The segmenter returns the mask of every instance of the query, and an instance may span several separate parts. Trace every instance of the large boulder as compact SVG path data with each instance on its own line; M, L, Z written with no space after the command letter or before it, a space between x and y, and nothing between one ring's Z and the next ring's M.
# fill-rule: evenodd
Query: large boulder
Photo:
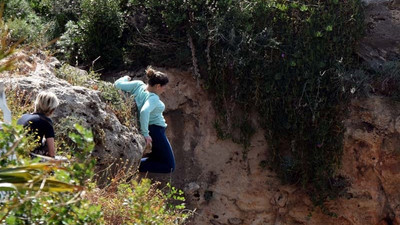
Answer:
M57 135L65 135L65 126L70 125L76 122L83 126L92 130L94 134L95 146L93 154L97 159L97 170L105 172L109 175L114 173L123 166L128 169L136 168L143 152L145 143L143 138L139 133L136 127L128 127L120 123L115 114L110 110L100 96L99 91L79 86L73 86L66 81L55 77L56 67L59 67L59 62L54 58L43 58L31 56L29 58L34 61L34 69L26 75L9 74L1 80L13 91L17 90L31 93L26 95L33 102L37 93L43 90L53 91L58 97L60 101L60 105L51 117L54 122L57 142ZM87 76L87 72L72 67L79 76Z

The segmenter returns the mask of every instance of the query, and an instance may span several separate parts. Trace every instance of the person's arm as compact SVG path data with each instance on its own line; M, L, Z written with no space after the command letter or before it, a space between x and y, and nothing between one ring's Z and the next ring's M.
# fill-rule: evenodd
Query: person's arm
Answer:
M118 79L114 82L114 86L118 89L129 92L133 93L131 92L139 85L143 83L143 82L138 80L132 81L129 80L132 79L128 76L125 76Z
M153 111L157 104L157 97L150 97L144 104L140 111L140 122L141 132L146 139L146 141L147 141L151 140L151 138L148 140L149 134L148 128L149 126L149 121L150 113Z
M54 129L52 123L46 122L45 125L46 125L45 129L45 133L44 138L46 138L46 142L48 153L49 156L54 158L55 156L55 149L54 142L55 144L54 138L55 140L55 134Z
M54 138L46 138L46 143L48 148L48 152L49 156L54 158L55 156L55 149L54 142Z

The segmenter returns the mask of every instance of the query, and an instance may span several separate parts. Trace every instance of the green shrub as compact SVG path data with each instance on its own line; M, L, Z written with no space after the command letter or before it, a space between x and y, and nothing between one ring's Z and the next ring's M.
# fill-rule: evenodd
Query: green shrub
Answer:
M77 22L79 19L81 15L81 0L51 0L52 7L51 10L51 18L56 21L56 27L55 31L53 35L54 38L59 37L67 30L66 24L69 22Z
M35 14L29 3L29 1L25 0L7 0L6 3L5 7L4 16L5 19L12 18L26 18L30 15L31 15Z
M60 68L56 70L56 74L55 74L58 78L66 80L66 81L72 85L77 86L84 86L90 88L91 88L94 83L98 82L98 78L99 74L92 73L88 74L87 73L86 71L78 69L69 65L70 64L63 64Z
M100 57L95 65L101 68L114 68L122 64L122 48L120 39L123 27L123 23L119 5L119 1L111 0L82 0L82 17L80 22L81 24L84 37L82 46L83 50L84 61L87 63L95 60Z
M137 110L134 98L133 96L125 93L115 88L112 83L101 81L98 84L98 90L101 91L100 97L107 103L108 109L114 113L119 120L121 124L122 124L128 127L138 127L137 114Z
M20 39L25 39L29 43L45 43L49 41L49 33L53 28L54 24L45 17L39 16L31 6L31 1L21 0L11 0L6 3L5 9L4 18L8 27L11 31L11 35L12 41L17 41Z
M68 21L65 25L65 31L60 37L56 45L58 49L57 57L67 62L72 65L78 66L83 59L83 51L82 47L83 43L83 36L82 29L79 24L73 21Z
M17 19L8 20L6 24L10 30L11 32L11 41L15 42L21 39L24 39L29 42L40 41L40 35L42 35L41 32L44 28L44 25L41 23L39 18L35 16L31 16L33 17L28 17L28 19L23 19L15 18ZM26 21L31 20L30 24Z
M9 165L24 166L22 171L18 173L19 179L27 170L31 170L30 175L23 178L32 176L32 179L27 182L24 191L19 191L9 192L8 196L0 202L0 222L4 222L8 224L31 224L36 223L57 224L61 221L70 224L103 224L102 215L100 206L89 204L83 197L82 188L77 189L79 193L73 193L62 191L74 184L84 184L88 177L81 174L88 174L86 170L90 164L85 163L85 166L79 166L79 161L71 161L71 164L65 164L66 169L49 163L39 164L31 164L38 160L30 160L22 156L21 152L26 152L31 141L24 136L22 126L11 126L5 125L3 130L0 130L0 148L5 150L6 153L10 152L16 154L16 158L12 161L2 153L1 158L2 166ZM79 126L76 126L78 133L70 134L71 138L75 141L76 145L83 148L86 156L93 148L91 132ZM59 186L57 190L48 185L54 184ZM19 180L14 184L19 186L22 185ZM5 185L4 178L0 182ZM13 175L8 173L7 177Z
M26 133L22 126L13 126L2 123L0 131L0 166L5 167L18 165L21 159L28 156L30 151L36 147L32 140L32 137L25 137ZM18 157L9 158L10 155L15 155ZM15 145L11 145L15 143Z
M101 205L104 215L105 221L109 224L161 224L165 225L180 224L184 224L186 220L190 215L190 212L184 210L185 207L183 201L184 201L183 192L169 185L167 187L166 193L158 189L159 185L157 182L152 184L150 179L144 178L139 181L137 177L129 182L124 182L119 179L127 178L124 176L114 179L108 187L104 189L93 189L93 191L88 193L88 198L95 204Z
M50 14L52 10L52 5L57 1L53 0L29 0L29 3L33 11L35 11L36 14L41 16L46 17Z
M62 17L59 19L65 22L65 30L58 45L62 54L67 61L76 65L81 64L88 68L112 69L122 64L122 49L121 36L123 28L122 14L119 5L119 1L107 0L82 0L79 10L76 5L72 8L80 12L73 16L69 17L67 12L61 12L55 15ZM76 23L73 19L77 19Z

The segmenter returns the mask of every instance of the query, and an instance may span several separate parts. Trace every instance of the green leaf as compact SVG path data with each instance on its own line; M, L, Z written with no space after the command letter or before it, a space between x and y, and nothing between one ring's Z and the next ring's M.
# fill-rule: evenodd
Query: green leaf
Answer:
M0 191L18 191L17 187L14 184L10 183L0 183Z
M6 224L10 224L11 225L16 224L16 217L13 215L9 215L6 219Z
M325 29L326 31L331 32L333 30L333 26L332 25L328 25Z
M306 5L303 5L300 7L300 11L304 12L308 10L308 7Z

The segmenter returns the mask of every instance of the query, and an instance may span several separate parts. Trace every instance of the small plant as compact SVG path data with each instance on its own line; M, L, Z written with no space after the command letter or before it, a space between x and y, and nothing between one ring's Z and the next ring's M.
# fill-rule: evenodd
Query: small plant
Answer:
M23 40L21 39L19 40L15 43L11 43L10 36L10 31L6 25L3 19L4 6L4 2L0 3L0 73L4 71L10 70L13 69L15 64L18 59L18 57L13 57L14 53L17 51L17 48Z
M63 64L59 69L57 69L55 74L58 78L66 80L66 81L72 85L77 86L82 86L90 88L92 88L92 85L98 81L98 74L93 73L87 74L87 72L83 70L80 70L67 64Z
M2 124L0 131L0 167L14 166L19 165L21 159L28 157L30 152L37 146L32 136L26 136L27 133L22 126Z
M104 215L105 221L109 224L161 224L166 225L179 224L183 224L189 216L190 214L184 210L185 207L183 201L184 201L183 192L175 188L168 184L167 188L168 190L166 194L156 188L160 185L157 183L152 184L150 179L142 178L139 182L136 176L129 182L124 182L128 176L121 175L119 179L112 179L111 183L106 189L93 189L93 191L88 193L88 198L95 204L101 205Z
M66 164L62 167L52 162L37 164L38 159L31 160L22 156L20 153L26 151L29 140L23 135L22 126L16 126L6 125L0 132L0 136L3 137L0 141L0 149L7 154L2 154L2 166L7 165L16 165L11 168L2 168L0 171L0 189L8 191L0 203L0 221L9 224L39 223L55 224L61 221L70 224L102 224L102 214L99 206L89 204L83 197L83 187L79 184L85 184L88 178L86 169L91 169L90 164L86 164L84 168L76 163ZM84 149L83 152L88 153L93 148L91 132L80 127L76 126L78 133L71 134L71 139L75 141L76 145ZM9 158L10 153L17 156Z
M31 96L35 93L19 89L19 88L14 89L7 88L5 92L6 92L7 100L10 110L13 114L14 119L15 118L19 118L24 114L29 113L34 111L33 96ZM0 115L1 119L2 115Z
M57 135L57 140L55 143L55 147L57 150L56 152L69 158L71 158L72 149L77 147L76 145L71 139L68 134L72 132L76 132L75 128L74 127L75 124L84 124L84 123L83 119L72 116L68 116L64 118L61 118L58 122L54 124L54 129Z
M41 35L40 32L44 29L44 25L40 24L39 18L37 17L29 18L30 21L31 19L31 23L28 23L27 20L18 18L8 20L6 24L10 30L11 32L11 41L17 41L21 39L25 39L28 42L34 42Z
M134 99L134 97L119 90L114 87L111 83L107 82L100 82L98 85L98 90L100 90L102 99L106 102L109 109L116 115L120 122L122 124L128 127L137 127L136 105Z

